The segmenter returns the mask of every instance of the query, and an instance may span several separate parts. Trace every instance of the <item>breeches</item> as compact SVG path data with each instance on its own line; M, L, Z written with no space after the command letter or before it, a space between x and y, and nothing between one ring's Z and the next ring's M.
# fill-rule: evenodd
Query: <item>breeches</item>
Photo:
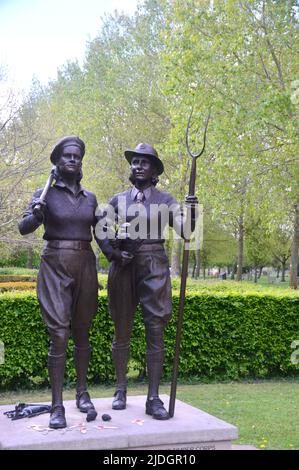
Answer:
M71 328L74 341L76 346L81 347L86 347L89 345L88 338L88 331L90 327L92 319L97 311L97 296L98 286L95 260L95 256L93 252L89 250L60 249L46 248L42 255L40 269L38 274L37 287L38 300L41 308L43 319L48 328L51 340L58 345L61 344L59 351L64 348L62 342L66 344L70 329Z
M150 339L154 337L149 331L158 331L163 332L165 326L170 319L172 308L171 286L168 259L163 248L156 250L149 248L150 249L136 253L133 259L127 266L122 267L113 261L110 267L108 282L109 310L115 326L115 335L113 345L113 349L126 349L129 345L134 319L136 308L138 304L140 304L146 330L149 334L146 335L147 345L148 349L152 350Z

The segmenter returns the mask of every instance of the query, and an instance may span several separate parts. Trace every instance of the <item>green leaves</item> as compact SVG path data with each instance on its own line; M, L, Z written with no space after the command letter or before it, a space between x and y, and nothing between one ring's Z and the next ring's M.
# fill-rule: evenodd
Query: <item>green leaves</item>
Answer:
M186 297L179 373L185 377L198 376L202 378L231 379L293 375L297 374L299 366L291 363L291 342L298 338L299 326L298 312L299 298L295 293L276 291L258 292L252 287L237 285L226 281L220 284L202 285L195 283L188 288L189 293ZM46 366L48 342L48 334L42 321L36 296L28 293L8 293L0 295L0 339L5 345L5 363L0 366L0 388L17 387L33 387L47 383L48 377ZM114 379L114 369L111 356L111 347L113 335L113 323L109 317L106 294L102 292L99 296L99 306L98 313L94 320L90 334L92 354L88 378L91 383L107 382ZM145 339L144 326L140 309L136 314L131 346L131 357L137 370L143 370L145 361ZM165 376L170 377L172 368L176 330L176 320L178 309L179 295L176 290L173 294L173 316L165 331L166 360L164 370ZM69 383L75 380L75 372L73 364L73 343L69 341L66 379Z

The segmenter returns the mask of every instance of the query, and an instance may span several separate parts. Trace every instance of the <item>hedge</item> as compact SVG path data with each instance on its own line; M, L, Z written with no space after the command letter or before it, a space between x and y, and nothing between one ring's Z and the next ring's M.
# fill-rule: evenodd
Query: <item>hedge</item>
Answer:
M299 338L299 298L297 294L288 293L267 295L261 292L243 294L231 291L214 293L206 292L189 292L186 298L179 369L180 377L196 376L203 379L232 379L261 378L293 375L298 375L299 365L291 363L290 359L292 352L291 343ZM33 386L47 383L47 371L46 366L48 342L47 330L42 321L36 295L31 292L7 292L0 295L0 339L5 345L5 361L0 367L0 385L1 389ZM111 345L113 334L113 325L107 312L107 301L106 292L100 292L98 313L93 323L90 336L93 352L88 377L90 383L100 383L114 380L114 370L111 358ZM173 317L166 329L165 338L166 354L164 378L171 376L175 339L176 321L179 299L179 291L173 291ZM143 322L139 310L136 316L131 347L131 356L138 370L143 370L145 346ZM72 356L72 343L70 339L68 351L67 372L67 380L72 383L75 379Z
M15 281L13 282L0 282L0 293L10 291L16 290L19 291L36 290L36 282L32 282L22 281L19 282Z
M0 274L0 283L15 282L36 282L36 275L18 275L4 274Z

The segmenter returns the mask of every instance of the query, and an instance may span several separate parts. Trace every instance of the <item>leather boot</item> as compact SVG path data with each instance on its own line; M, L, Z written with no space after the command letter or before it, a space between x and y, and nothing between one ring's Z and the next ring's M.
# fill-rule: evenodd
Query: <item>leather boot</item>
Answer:
M127 377L127 372L129 356L129 348L118 349L113 347L112 350L112 356L115 368L116 376L117 380L116 389L114 396L115 397L112 404L112 409L117 410L122 410L126 408L126 399Z
M170 418L169 414L165 408L164 409L164 404L160 398L158 397L152 397L147 400L146 405L146 414L151 415L154 419L161 420L166 420Z
M87 421L91 421L95 419L97 415L97 413L93 404L91 401L90 396L86 389L87 375L91 352L91 348L89 346L86 348L79 348L75 346L74 349L74 363L76 371L77 377L77 383L76 387L77 391L76 396L76 405L80 412L87 413Z
M146 414L151 415L154 419L163 420L169 419L170 417L163 405L162 401L159 397L159 386L164 364L164 325L162 322L154 325L150 325L146 326L146 334L147 352L146 357L148 377L149 382L147 402L146 403Z
M65 416L65 409L63 405L62 404L58 404L54 406L53 406L51 410L50 420L49 425L50 428L55 429L65 428L67 426Z
M112 403L112 409L117 410L122 410L126 408L126 391L122 390L117 390L114 395L115 398L114 399Z
M64 379L65 368L66 358L66 354L64 354L57 356L49 354L48 357L48 370L52 393L52 406L49 427L54 429L65 428L67 424L65 418L65 410L63 406L62 394Z
M146 404L146 414L150 415L155 419L162 420L166 420L170 418L170 417L163 405L164 405L162 401L158 395L160 379L162 374L163 367L164 361L164 350L159 352L150 354L149 352L147 355L147 367L149 383L148 396Z
M94 406L92 402L91 401L89 393L85 390L86 391L77 392L76 397L76 405L79 410L84 413L87 413L90 409L94 409Z
M91 421L95 420L97 416L97 412L92 402L91 401L89 393L85 390L86 391L77 392L76 397L76 405L80 412L87 413L87 415L86 419L88 422Z

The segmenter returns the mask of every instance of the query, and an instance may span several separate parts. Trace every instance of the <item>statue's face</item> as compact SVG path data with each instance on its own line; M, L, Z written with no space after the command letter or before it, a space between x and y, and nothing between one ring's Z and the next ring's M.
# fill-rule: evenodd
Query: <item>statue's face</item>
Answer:
M142 182L151 182L152 178L156 173L156 169L155 168L152 164L149 158L148 158L144 156L136 156L132 158L131 163L131 167L132 173L137 183L138 181Z
M77 174L80 172L82 164L82 157L80 149L78 146L68 145L63 147L61 155L58 161L57 166L61 174Z

